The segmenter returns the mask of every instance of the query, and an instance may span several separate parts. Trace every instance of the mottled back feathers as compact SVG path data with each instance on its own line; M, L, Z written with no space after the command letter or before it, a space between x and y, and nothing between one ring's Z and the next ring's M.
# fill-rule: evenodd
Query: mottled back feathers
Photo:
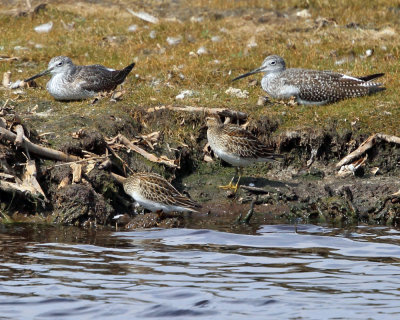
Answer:
M128 177L124 184L124 189L126 193L131 194L136 192L140 194L140 196L149 201L155 202L163 205L172 206L179 206L191 209L190 211L196 211L195 209L200 207L200 205L180 193L166 180L162 176L152 173L134 173L132 176Z

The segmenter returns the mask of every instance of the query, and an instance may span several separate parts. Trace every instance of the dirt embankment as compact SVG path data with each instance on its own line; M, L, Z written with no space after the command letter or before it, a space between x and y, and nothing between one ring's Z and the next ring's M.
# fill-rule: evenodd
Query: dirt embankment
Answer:
M0 191L3 220L44 222L81 225L118 225L129 228L162 226L166 227L187 226L192 227L220 225L234 225L240 214L244 217L253 202L254 210L251 222L256 225L268 221L281 221L354 223L365 222L396 225L400 220L399 182L400 170L400 146L382 141L366 152L367 160L360 168L344 177L339 177L335 166L338 161L361 144L368 137L359 135L351 130L339 131L333 123L321 129L302 129L277 133L280 124L267 116L250 120L248 127L253 133L275 147L276 151L285 155L284 163L271 165L261 164L245 169L241 188L236 195L216 187L229 181L235 170L217 159L204 148L207 142L203 114L171 111L163 109L150 112L145 108L127 110L123 107L114 105L116 117L110 109L107 116L100 114L89 119L80 118L79 125L85 129L74 131L78 126L73 115L45 120L44 126L56 133L61 122L66 130L63 134L49 135L46 141L33 127L37 129L38 119L35 115L18 116L15 110L8 110L7 126L12 131L17 122L23 124L27 136L32 142L57 149L89 160L72 163L55 162L30 154L37 167L36 178L47 199L24 192ZM153 214L137 215L141 210L134 207L131 200L124 192L120 184L112 177L111 172L124 176L129 175L129 170L158 172L168 179L181 191L188 194L203 205L202 213L189 216L174 216L163 219ZM1 173L22 179L25 171L26 153L24 148L16 148L14 144L3 140L0 145ZM142 149L160 158L170 160L171 166L150 161L112 138L121 133ZM77 180L77 163L80 174Z

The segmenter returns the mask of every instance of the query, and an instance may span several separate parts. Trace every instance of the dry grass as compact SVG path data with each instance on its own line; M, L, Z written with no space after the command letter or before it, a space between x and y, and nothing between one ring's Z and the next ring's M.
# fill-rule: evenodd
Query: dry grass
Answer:
M280 130L311 126L323 126L328 122L337 122L339 128L354 126L354 130L368 133L377 132L400 135L400 127L397 89L400 85L398 65L399 57L399 23L400 9L395 1L386 0L377 2L358 0L351 1L295 1L240 1L204 0L194 2L186 0L175 6L165 1L142 1L136 4L129 1L115 1L106 5L80 4L53 2L45 10L34 16L17 17L6 14L0 15L1 55L18 56L20 60L12 63L0 62L0 73L11 70L14 78L25 78L45 69L52 56L67 55L77 64L102 64L115 68L121 68L134 61L138 63L123 87L129 92L120 104L131 107L170 104L228 107L248 112L254 117L265 113L281 120ZM380 94L319 107L287 106L280 104L263 107L256 106L257 98L264 93L259 85L251 88L247 79L232 84L230 80L235 76L259 66L266 55L272 53L283 55L290 67L301 67L336 71L357 75L385 72L384 82L388 90ZM18 99L21 104L33 106L41 101L48 101L60 112L89 112L87 102L74 102L65 107L65 103L55 102L45 90L30 89ZM153 25L133 17L126 11L126 7L147 12L161 17L160 24ZM234 98L223 93L230 85L250 91L250 99ZM51 20L55 25L49 34L39 34L33 31L33 27ZM184 89L195 90L197 94L182 101L176 101L175 96ZM182 42L175 46L168 45L166 38L182 36ZM188 54L197 51L201 46L205 46L209 54L193 57ZM74 28L71 32L64 29L60 21L75 23ZM108 108L108 103L104 101L93 107L95 112ZM311 15L307 18L297 17L296 13L306 8ZM334 62L350 55L356 57L338 66ZM371 58L359 58L367 49L375 49ZM3 101L7 98L17 99L15 95L3 90ZM133 24L138 25L138 31L128 33L127 28ZM247 44L253 38L257 44L256 48L248 48ZM190 21L190 16L203 17L201 22ZM38 83L44 87L47 79L39 79ZM153 29L156 33L154 40L148 36ZM220 36L220 42L211 41L214 36ZM351 23L358 24L357 28L345 27ZM15 50L16 46L24 47L28 50ZM263 15L265 23L258 22ZM36 48L39 43L44 48Z

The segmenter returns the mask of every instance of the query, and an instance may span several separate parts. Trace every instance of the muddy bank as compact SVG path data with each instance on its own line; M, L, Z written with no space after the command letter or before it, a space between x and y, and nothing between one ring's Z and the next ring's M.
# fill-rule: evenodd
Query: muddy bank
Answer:
M317 222L349 224L364 222L397 225L400 221L399 183L400 167L400 149L398 145L382 142L367 151L368 159L359 169L345 177L339 177L335 166L338 161L361 144L368 137L351 130L338 130L334 123L320 129L307 128L288 131L279 131L280 123L269 117L249 118L248 129L286 156L283 164L260 164L245 169L245 176L241 179L242 188L235 194L217 188L230 181L235 169L217 159L206 147L206 128L204 124L204 114L172 111L164 109L153 110L143 107L129 108L118 102L89 115L84 111L65 114L54 112L43 118L39 112L25 112L26 105L12 104L2 110L7 120L7 126L12 131L17 122L22 124L31 141L89 160L81 162L81 177L76 180L74 163L56 162L31 154L37 168L37 179L47 199L22 192L0 190L2 221L31 221L88 226L116 225L120 228L163 227L205 227L210 228L214 225L238 225L244 219L253 201L254 211L249 223L254 226L267 222ZM164 217L149 213L143 215L143 209L135 207L118 182L112 177L111 171L123 177L129 175L130 170L156 172L166 177L182 192L204 205L200 214ZM23 179L24 171L25 153L23 148L16 148L14 144L3 139L0 148L2 173ZM160 158L170 160L171 165L152 162L113 139L117 134L122 134L142 149Z

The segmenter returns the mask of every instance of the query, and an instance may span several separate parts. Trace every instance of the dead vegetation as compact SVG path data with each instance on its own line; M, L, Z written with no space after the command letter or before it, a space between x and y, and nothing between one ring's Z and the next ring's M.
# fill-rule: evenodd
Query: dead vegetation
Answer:
M11 189L29 198L35 208L43 205L57 213L57 221L64 223L109 223L116 211L131 212L129 201L123 197L117 183L133 169L156 171L184 186L205 202L213 196L225 199L225 195L216 195L211 186L224 179L224 167L203 149L206 143L203 119L206 114L216 114L228 121L245 123L252 132L287 155L286 170L254 167L248 170L249 176L270 177L283 181L315 179L317 184L337 174L333 164L353 151L339 167L353 165L346 179L355 179L359 176L376 177L370 166L384 175L398 175L397 144L380 138L400 135L400 112L396 88L400 85L397 64L399 57L398 45L400 28L398 4L391 0L384 0L378 4L362 1L261 1L182 1L161 3L148 0L139 2L112 1L102 4L50 1L43 7L39 1L12 3L12 7L2 4L0 15L0 73L4 75L0 101L5 113L0 120L1 135L0 154L2 166L0 180L7 196L6 203L0 210L8 208L13 197ZM349 100L326 106L299 106L295 104L264 100L258 76L233 85L245 95L232 95L226 90L232 86L231 79L258 66L267 54L283 55L290 67L298 67L337 71L358 76L380 72L386 73L383 81L388 90L382 94ZM88 101L66 103L54 101L45 89L46 79L37 80L37 87L18 82L44 69L51 58L60 54L70 56L76 64L102 64L109 67L120 68L135 60L136 67L123 86L122 94L102 98L93 105ZM265 205L288 204L280 202L279 197L287 198L293 215L311 210L318 216L327 209L341 214L352 210L345 192L327 192L323 196L337 199L302 207L293 203L292 191L307 203L307 196L300 190L271 192L257 200L256 212ZM100 203L79 212L79 202L89 200ZM385 198L395 191L385 187L392 182L384 182L385 189L374 198ZM53 22L50 32L39 33L33 28ZM384 202L385 214L397 203L392 199ZM311 199L319 194L321 185L307 195ZM361 144L368 136L373 135L374 144ZM83 188L79 198L71 196L79 187ZM27 170L33 159L37 170ZM363 207L361 199L354 207ZM143 10L151 17L141 15Z

